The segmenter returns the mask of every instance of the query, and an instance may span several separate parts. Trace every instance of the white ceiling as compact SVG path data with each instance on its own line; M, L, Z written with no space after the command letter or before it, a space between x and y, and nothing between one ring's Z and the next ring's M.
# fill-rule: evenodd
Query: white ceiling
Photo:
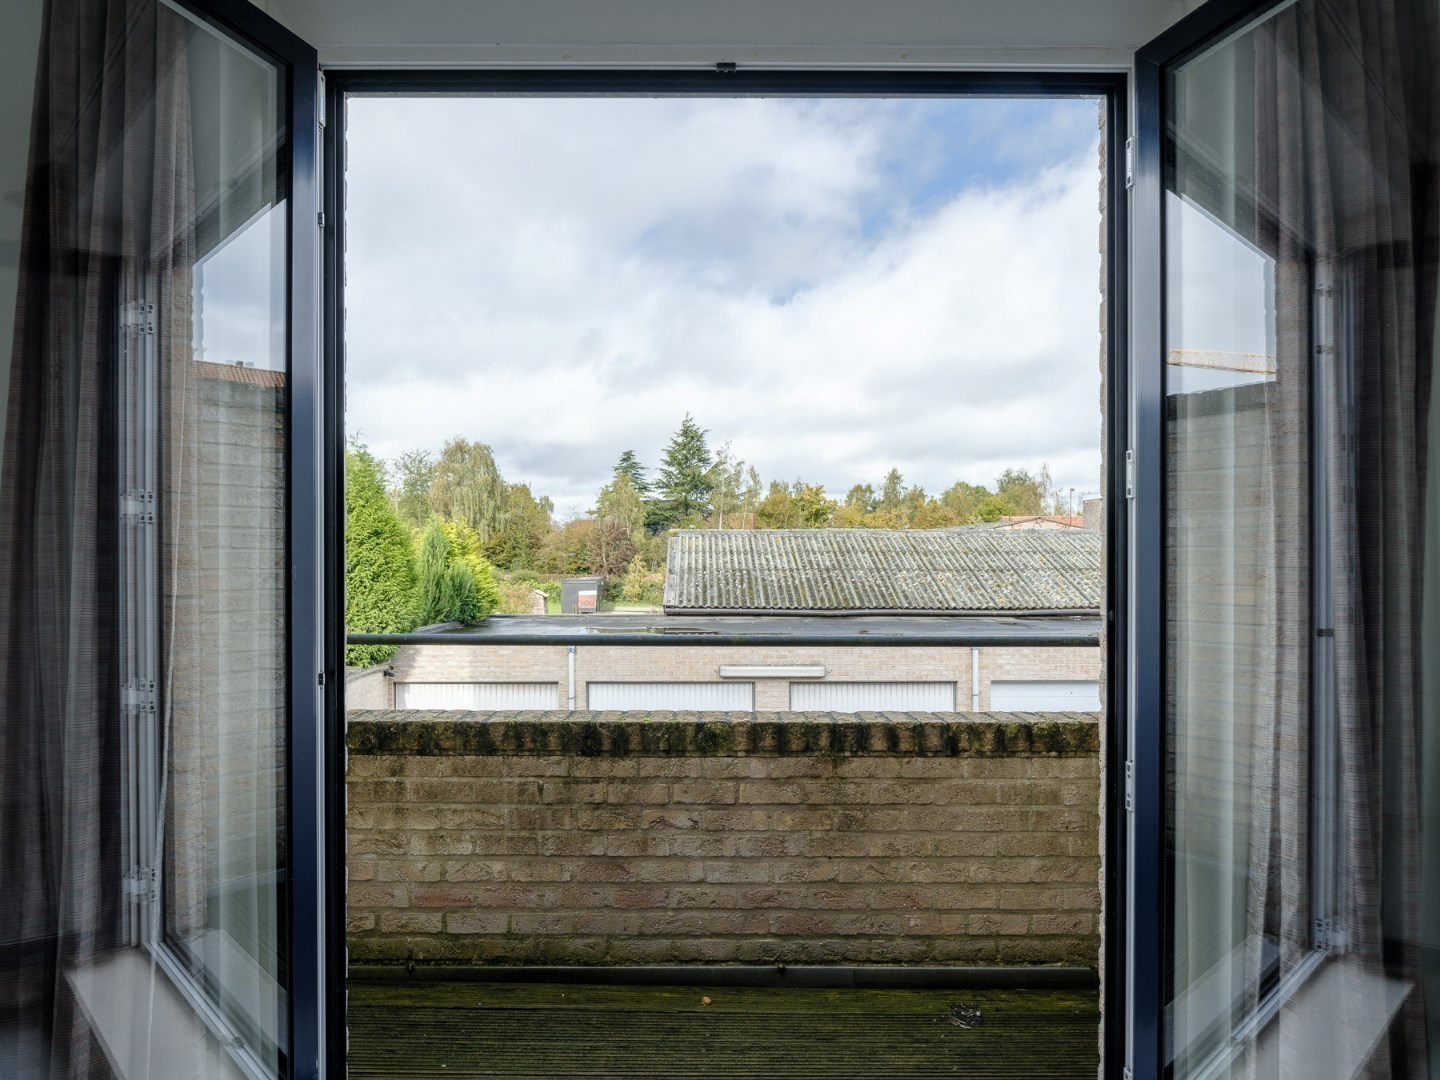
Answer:
M318 47L322 64L332 67L401 67L494 65L629 66L708 66L722 60L753 66L1053 68L1062 69L1127 67L1133 50L1196 5L1200 0L251 0Z

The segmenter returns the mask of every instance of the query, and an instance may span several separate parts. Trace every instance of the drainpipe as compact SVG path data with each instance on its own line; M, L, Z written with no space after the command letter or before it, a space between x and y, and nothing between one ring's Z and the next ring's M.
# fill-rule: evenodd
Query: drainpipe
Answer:
M980 649L972 646L972 680L971 711L976 712L980 711Z
M567 648L568 674L568 711L574 711L576 707L576 682L575 677L576 655L576 646L570 644Z

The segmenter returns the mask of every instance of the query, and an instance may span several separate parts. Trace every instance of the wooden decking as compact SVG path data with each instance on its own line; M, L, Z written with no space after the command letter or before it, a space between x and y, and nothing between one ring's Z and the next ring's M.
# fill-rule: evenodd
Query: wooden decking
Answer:
M1098 1068L1099 1011L1095 991L780 989L578 985L412 981L352 982L349 995L350 1074L356 1077L703 1078L778 1080L782 1078L974 1078L978 1080L1092 1080Z

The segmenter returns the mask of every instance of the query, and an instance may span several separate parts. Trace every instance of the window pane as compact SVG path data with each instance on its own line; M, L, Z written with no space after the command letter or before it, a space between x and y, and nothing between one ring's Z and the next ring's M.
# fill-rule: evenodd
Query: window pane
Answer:
M1166 473L1169 936L1168 1063L1173 1076L1361 1075L1417 1075L1424 1071L1421 917L1440 897L1421 892L1421 867L1436 854L1434 823L1425 819L1420 745L1432 752L1440 732L1423 692L1432 653L1419 648L1432 612L1417 603L1426 565L1426 462L1435 304L1434 239L1424 223L1436 200L1416 162L1425 159L1430 99L1408 80L1434 57L1425 35L1398 40L1341 13L1353 6L1299 0L1175 67L1168 76L1165 192L1167 453ZM1403 2L1365 5L1403 23L1420 9Z

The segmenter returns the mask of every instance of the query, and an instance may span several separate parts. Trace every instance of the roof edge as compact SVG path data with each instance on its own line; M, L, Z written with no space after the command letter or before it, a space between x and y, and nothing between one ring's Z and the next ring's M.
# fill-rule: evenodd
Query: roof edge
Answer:
M844 608L809 608L791 609L769 608L697 608L665 605L662 610L666 616L745 616L759 618L771 617L840 618L856 616L934 617L977 618L1099 618L1103 611L1099 608L1033 609L1017 609L1011 610L995 608L968 610L948 609Z

